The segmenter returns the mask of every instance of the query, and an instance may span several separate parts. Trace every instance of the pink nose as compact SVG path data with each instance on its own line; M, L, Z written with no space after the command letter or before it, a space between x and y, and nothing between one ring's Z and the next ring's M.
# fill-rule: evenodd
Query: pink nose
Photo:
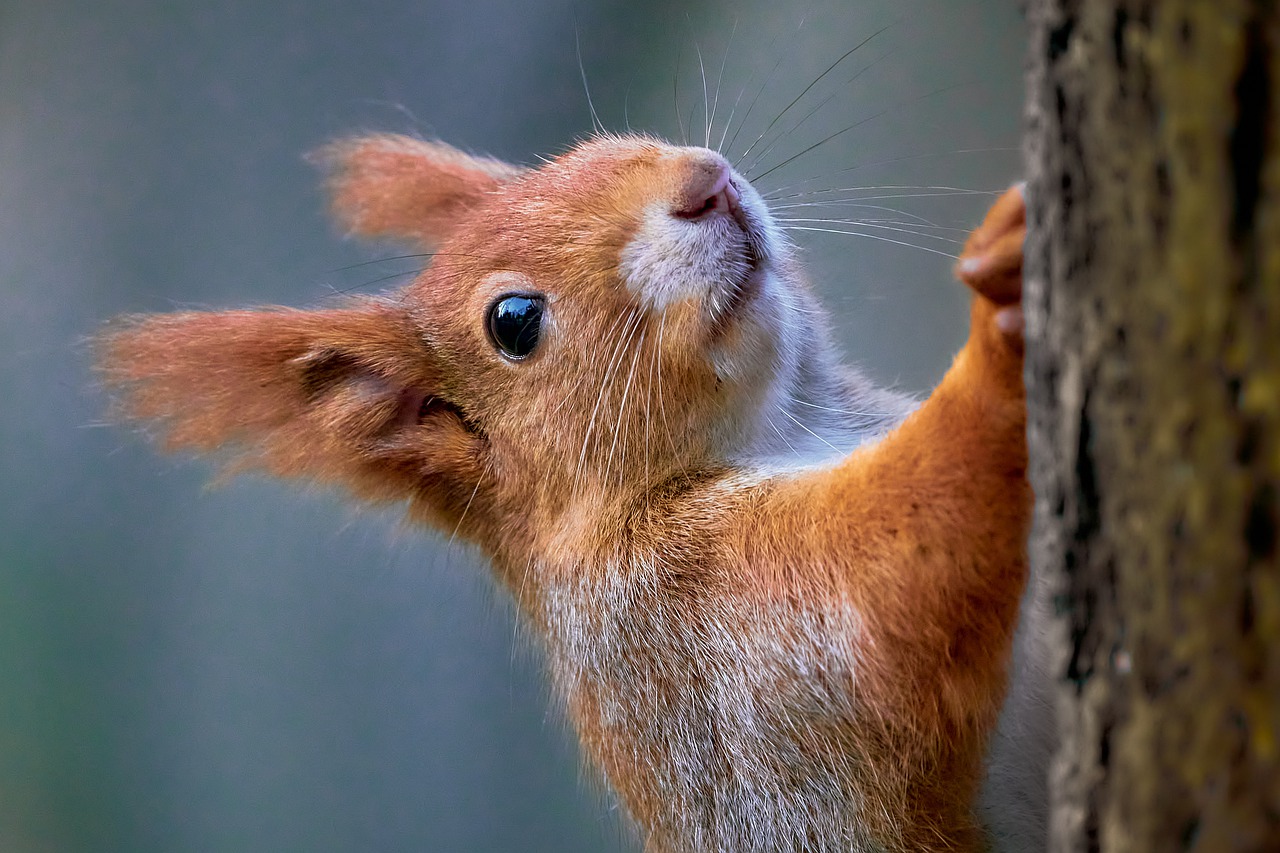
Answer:
M740 197L731 180L731 168L723 158L711 152L707 152L690 164L685 186L673 206L672 215L682 219L697 220L717 213L730 214L739 206Z

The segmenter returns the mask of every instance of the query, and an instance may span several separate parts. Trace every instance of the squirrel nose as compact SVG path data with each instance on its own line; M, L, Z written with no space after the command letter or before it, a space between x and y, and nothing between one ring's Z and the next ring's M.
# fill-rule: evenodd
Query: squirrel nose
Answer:
M733 214L740 201L740 195L731 180L731 166L722 156L710 151L697 156L689 165L684 187L673 203L672 215L680 219L699 220L717 213Z

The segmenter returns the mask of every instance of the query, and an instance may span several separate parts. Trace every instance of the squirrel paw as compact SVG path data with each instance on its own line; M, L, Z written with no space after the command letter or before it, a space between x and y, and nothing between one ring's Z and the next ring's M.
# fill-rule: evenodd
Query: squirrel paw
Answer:
M999 307L993 319L1000 331L1007 335L1020 336L1023 328L1023 317L1020 303L1022 288L1023 245L1026 235L1025 184L1018 184L1009 189L995 202L982 223L970 236L956 266L956 276L977 293Z

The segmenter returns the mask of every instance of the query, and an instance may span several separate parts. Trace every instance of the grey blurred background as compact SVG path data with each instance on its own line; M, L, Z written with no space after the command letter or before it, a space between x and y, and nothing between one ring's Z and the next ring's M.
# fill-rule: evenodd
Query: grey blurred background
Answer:
M340 290L394 287L405 262L349 266L395 254L336 240L303 152L353 129L384 129L426 134L528 165L592 130L574 41L604 125L705 138L701 63L713 89L724 61L715 139L736 101L730 154L740 153L801 91L855 43L888 26L777 121L772 132L791 129L754 171L758 174L843 128L860 124L766 176L758 186L783 193L857 186L944 186L995 191L1016 178L1023 32L1014 1L628 3L621 0L418 1L10 0L0 6L0 448L0 851L587 851L640 849L613 802L580 763L572 735L548 699L535 643L518 629L509 602L471 553L432 534L403 528L395 513L361 513L334 496L248 478L211 490L207 463L157 456L137 434L106 424L85 341L105 319L120 313L269 303L322 304ZM880 239L795 231L847 351L883 382L922 392L935 383L965 335L965 296L949 281L947 257ZM919 195L873 201L951 228L975 223L991 196L869 189L864 195ZM958 247L916 231L863 228L866 233L947 253ZM899 215L865 209L798 208L811 218Z

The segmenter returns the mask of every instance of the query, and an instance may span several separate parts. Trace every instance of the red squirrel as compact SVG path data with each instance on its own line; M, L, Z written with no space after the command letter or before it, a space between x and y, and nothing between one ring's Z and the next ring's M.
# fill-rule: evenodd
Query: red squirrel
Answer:
M152 426L166 449L228 453L231 467L344 486L363 500L406 503L412 518L468 540L484 552L545 646L551 677L588 755L616 791L652 851L845 850L981 850L989 841L975 810L989 741L1003 702L1025 568L1030 499L1026 470L1020 298L1024 203L1017 187L1000 198L965 247L956 273L974 291L969 339L937 388L923 403L879 388L839 361L815 299L761 196L718 153L638 136L598 135L538 168L521 168L419 139L377 134L324 148L336 218L355 236L401 241L433 254L429 266L404 290L323 310L277 308L121 318L100 337L101 367L125 417Z

